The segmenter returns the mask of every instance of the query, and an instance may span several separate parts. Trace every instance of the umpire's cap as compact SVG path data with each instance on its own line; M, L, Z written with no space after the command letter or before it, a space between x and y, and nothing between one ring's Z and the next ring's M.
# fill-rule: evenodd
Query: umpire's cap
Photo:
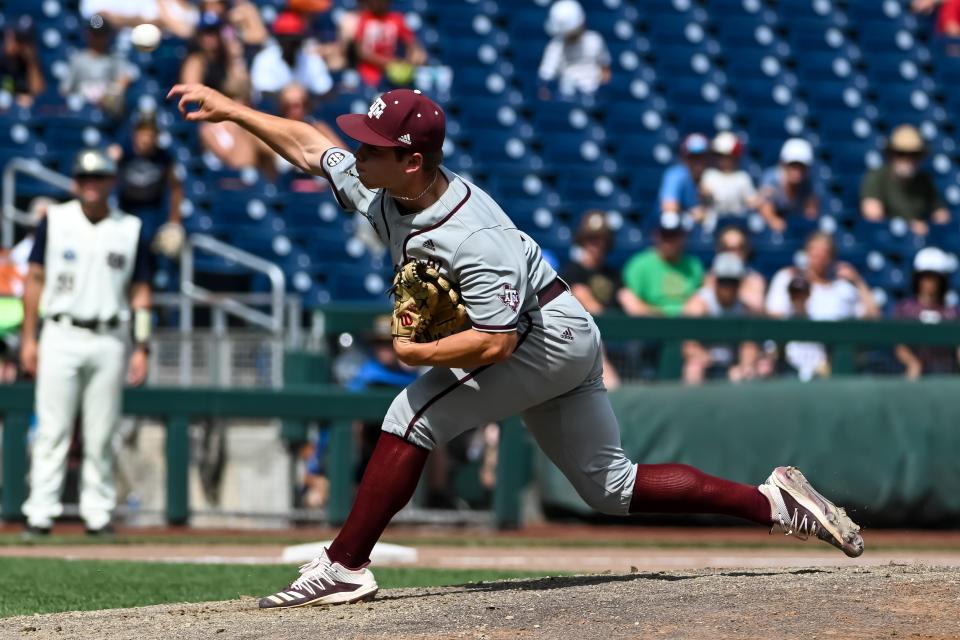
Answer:
M117 171L116 163L104 152L98 149L86 149L79 153L73 165L73 177L96 176L112 177L116 175Z

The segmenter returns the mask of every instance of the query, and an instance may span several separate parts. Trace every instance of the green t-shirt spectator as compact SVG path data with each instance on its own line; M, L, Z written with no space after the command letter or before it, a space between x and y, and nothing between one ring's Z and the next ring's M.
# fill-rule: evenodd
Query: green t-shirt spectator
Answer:
M668 263L661 258L655 249L651 248L638 254L629 260L623 270L623 284L645 303L658 309L666 316L675 316L680 314L685 303L701 286L704 274L702 265L696 257L685 255L675 264Z
M887 219L897 217L909 220L928 220L935 210L946 207L930 174L926 172L918 172L912 179L904 180L895 177L887 165L869 171L865 176L861 188L861 200L869 198L880 200Z

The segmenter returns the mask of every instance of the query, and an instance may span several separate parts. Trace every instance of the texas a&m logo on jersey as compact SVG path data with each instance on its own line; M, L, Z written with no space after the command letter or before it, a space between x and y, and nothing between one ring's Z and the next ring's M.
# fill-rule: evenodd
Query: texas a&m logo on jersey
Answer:
M367 114L369 118L380 119L387 105L379 96L371 104Z
M519 292L509 284L504 284L502 293L497 295L501 302L515 312L520 304L520 299Z

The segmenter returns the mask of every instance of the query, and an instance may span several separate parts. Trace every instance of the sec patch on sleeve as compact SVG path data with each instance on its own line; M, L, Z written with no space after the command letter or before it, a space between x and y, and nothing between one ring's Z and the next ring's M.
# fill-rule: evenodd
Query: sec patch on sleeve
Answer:
M345 154L341 152L332 152L327 156L326 163L328 167L334 167L345 159Z

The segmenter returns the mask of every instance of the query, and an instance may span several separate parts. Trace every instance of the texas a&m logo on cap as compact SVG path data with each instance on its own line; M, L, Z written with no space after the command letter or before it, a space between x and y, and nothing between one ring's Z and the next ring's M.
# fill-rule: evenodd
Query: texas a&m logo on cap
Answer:
M369 118L374 118L379 120L383 114L385 110L387 105L381 97L377 97L371 104L367 114Z

